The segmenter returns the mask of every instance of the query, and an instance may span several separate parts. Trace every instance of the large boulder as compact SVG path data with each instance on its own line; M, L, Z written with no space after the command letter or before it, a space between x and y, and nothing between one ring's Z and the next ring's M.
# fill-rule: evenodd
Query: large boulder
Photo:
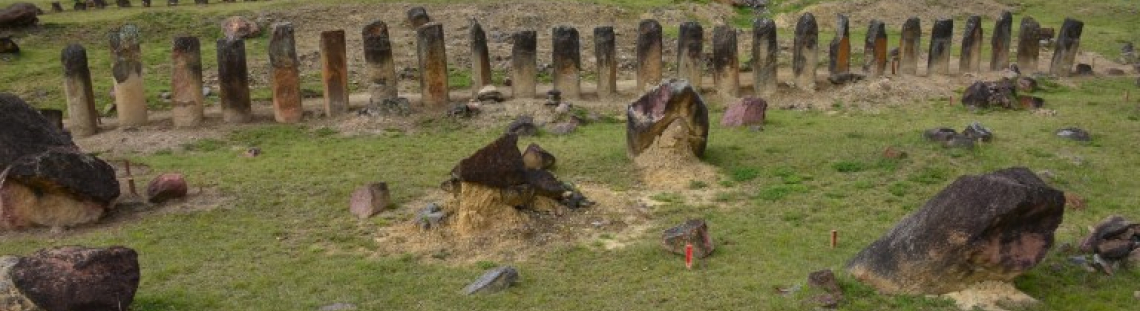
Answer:
M44 225L58 227L70 226L94 221L106 210L119 195L119 185L113 168L105 162L93 156L81 152L68 136L20 99L10 94L0 94L0 230L17 229L34 225Z
M1062 220L1065 199L1063 192L1051 188L1025 167L1015 167L975 176L962 176L925 204L920 210L905 218L885 235L860 252L848 263L847 268L855 278L885 293L940 294L962 290L976 283L986 281L1009 281L1037 265L1044 257L1054 241L1054 232Z
M736 103L727 108L721 121L721 125L726 127L737 126L763 125L766 117L766 110L768 106L767 102L763 99L750 97L746 97L741 99Z
M19 2L10 5L4 9L0 10L0 28L19 28L32 26L38 23L38 18L37 16L45 13L43 11L33 4L25 2Z
M987 108L996 107L1010 109L1014 109L1018 107L1017 94L1017 86L1011 80L1005 79L997 81L978 81L968 87L964 92L962 96L961 103L967 107L976 108Z
M709 124L707 107L698 93L688 82L681 80L674 80L663 83L645 94L627 107L627 150L632 157L636 157L662 139L676 139L687 147L697 157L703 156L707 144ZM661 135L675 123L684 129L683 137L665 137ZM682 146L678 146L679 149L687 149Z
M10 270L12 284L30 301L43 310L128 310L133 301L140 279L140 273L137 253L132 249L123 247L91 248L70 246L43 250L22 258Z
M517 144L518 136L514 134L506 134L463 160L453 169L453 175L463 182L472 182L498 188L506 188L526 183L525 166L522 154L518 149Z

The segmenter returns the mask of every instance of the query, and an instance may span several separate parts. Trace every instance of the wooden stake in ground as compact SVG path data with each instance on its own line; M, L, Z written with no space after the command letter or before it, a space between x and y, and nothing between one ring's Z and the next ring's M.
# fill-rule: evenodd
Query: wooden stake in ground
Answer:
M850 63L850 49L849 26L849 20L847 16L841 14L837 14L836 31L836 35L829 45L829 72L832 74L844 73L849 71Z
M714 83L718 93L726 103L739 97L739 65L738 46L736 32L736 28L726 25L719 25L714 28L712 44L713 46L713 56L712 61L714 69Z
M288 22L279 22L272 25L272 34L269 44L269 56L271 68L270 75L272 80L271 85L273 100L275 120L280 123L295 123L301 121L303 113L299 73L299 61L296 51L293 24Z
M1032 17L1027 16L1022 19L1020 26L1017 53L1017 63L1020 70L1025 74L1030 74L1038 72L1038 63L1040 48L1039 36L1040 26Z
M613 27L607 26L594 28L595 53L598 79L597 90L599 97L607 97L617 94L617 83L616 85L617 73L616 42Z
M536 94L537 61L536 56L536 31L521 31L513 34L512 60L511 58L512 72L512 93L515 98L533 98Z
M388 28L387 24L381 21L376 21L363 28L362 35L365 63L366 81L370 95L370 102L376 104L382 103L385 99L395 99L398 95L398 78L396 74Z
M834 229L830 231L830 247L833 249L837 247L838 237L838 231Z
M662 57L662 27L656 20L650 19L646 19L639 23L636 52L637 56L637 73L636 92L643 92L647 86L653 86L661 82L663 66Z
M695 89L699 90L702 82L703 62L702 58L703 42L703 28L698 22L684 22L679 27L677 55L677 77L688 81Z
M992 53L991 52L990 71L998 71L1006 69L1009 65L1009 58L1011 39L1012 15L1010 11L1003 11L999 18L996 20L993 35L991 39Z
M112 72L115 80L114 87L116 108L120 126L139 126L147 123L147 107L142 70L139 30L135 25L127 24L110 32L109 36L113 62Z
M776 93L778 80L777 75L778 65L777 60L779 52L777 37L777 29L775 24L771 19L765 18L754 20L752 33L753 37L752 56L753 61L754 91L758 96L766 96Z
M919 52L921 44L922 31L919 18L913 17L906 20L902 27L900 42L898 68L898 73L905 75L917 75L917 69L919 57Z
M1059 33L1055 44L1055 48L1050 68L1050 73L1060 77L1067 77L1071 75L1080 42L1080 38L1083 27L1083 22L1070 18L1066 18Z
M932 36L930 45L928 65L927 71L928 75L946 75L950 74L949 64L950 62L950 53L952 45L953 23L953 19L940 19L935 21L932 31Z
M94 135L98 130L98 117L95 105L90 71L85 48L78 44L69 44L62 52L61 59L64 71L64 86L67 102L69 128L73 136L84 137Z
M483 87L492 84L492 75L487 44L486 34L481 26L476 19L470 19L470 30L469 35L471 47L471 59L472 97L476 96Z
M864 51L864 72L869 77L875 77L882 76L885 71L887 63L887 35L885 31L885 24L877 20L871 20L865 40Z
M217 51L218 75L220 91L219 93L221 106L223 114L223 120L228 123L243 123L251 120L251 104L245 48L244 41L240 39L231 40L224 38L217 40Z
M959 73L976 72L980 71L982 44L983 46L983 33L981 25L981 20L980 16L975 15L969 17L966 22L962 42L959 66Z
M203 122L204 104L200 43L197 37L179 37L174 39L172 51L172 88L171 97L173 122L176 127L197 127Z
M579 33L575 28L567 26L559 26L552 29L552 33L553 45L552 43L553 82L554 88L561 91L564 98L570 98L581 99L580 76L581 65Z
M417 53L421 76L420 81L422 102L425 109L433 111L443 111L447 109L449 104L447 60L443 29L441 23L431 22L417 28Z
M804 13L796 24L793 52L793 60L792 65L794 77L795 85L802 90L815 91L815 73L818 61L818 26L814 17L811 13Z
M348 86L348 75L345 31L341 30L321 32L320 52L322 67L322 75L324 91L324 108L327 116L333 117L341 115L347 112L349 103Z

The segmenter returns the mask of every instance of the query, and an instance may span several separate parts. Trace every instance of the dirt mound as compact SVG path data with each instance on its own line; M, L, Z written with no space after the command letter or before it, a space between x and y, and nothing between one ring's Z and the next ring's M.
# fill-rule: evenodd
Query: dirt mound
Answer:
M1006 307L1012 308L1037 303L1038 301L1015 288L1012 284L1003 282L990 281L975 284L971 287L961 291L944 294L943 297L949 298L955 301L956 305L963 310L975 310L979 308L988 311L1004 311Z
M704 163L689 149L688 136L688 130L682 120L676 120L665 129L657 140L634 159L635 164L642 175L642 180L650 189L679 190L688 189L693 182L702 182L706 184L716 183L718 176L715 167Z
M907 18L916 17L921 19L924 29L929 29L935 19L940 19L976 15L983 16L991 20L998 18L1003 10L1013 10L1014 8L994 0L959 1L949 0L855 0L851 1L834 1L808 6L798 12L780 14L774 19L778 27L783 28L794 27L795 23L803 13L812 13L820 22L820 29L835 29L835 14L843 14L848 16L852 27L865 27L873 18L885 23L890 27L900 27ZM782 5L795 5L802 1L789 1Z

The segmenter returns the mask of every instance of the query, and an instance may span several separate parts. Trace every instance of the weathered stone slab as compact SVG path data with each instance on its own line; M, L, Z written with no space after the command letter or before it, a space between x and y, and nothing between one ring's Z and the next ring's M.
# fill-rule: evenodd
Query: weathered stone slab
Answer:
M1063 192L1051 188L1029 170L1022 167L1014 167L982 175L962 176L930 200L918 211L902 220L885 235L859 253L848 263L847 268L855 278L885 293L928 294L941 294L964 289L976 283L986 281L1010 281L1038 264L1054 242L1054 232L1062 220L1065 199Z
M1022 18L1020 26L1017 53L1017 63L1019 68L1029 74L1035 73L1039 71L1038 62L1040 50L1040 42L1038 39L1038 34L1040 30L1040 25L1031 17L1027 16Z
M906 19L902 27L902 31L900 40L898 73L904 75L917 75L917 72L922 33L920 19L916 17Z
M685 255L686 251L686 245L692 245L693 249L693 257L698 258L705 258L710 255L715 250L715 246L709 233L707 224L704 220L698 219L691 219L682 224L664 231L662 235L662 245L664 249L672 253L681 255Z
M811 13L804 13L796 24L793 51L793 60L792 65L795 84L800 89L811 91L815 91L815 73L818 61L818 26L814 17Z
M472 94L475 95L485 86L492 84L492 75L487 42L486 34L481 25L475 18L470 20L469 31L469 35L471 54L471 62Z
M702 82L703 62L702 56L704 33L702 26L697 22L684 22L679 27L677 55L677 77L686 80L698 90Z
M707 144L709 124L707 107L697 92L686 81L674 81L660 84L656 89L650 91L628 106L627 111L627 145L629 156L635 157L654 143L669 126L676 121L681 121L689 134L686 142L690 150L697 157L703 156Z
M477 151L469 157L460 161L453 171L453 175L458 177L460 181L476 183L496 188L507 188L526 183L525 170L525 164L522 156L517 147L518 136L513 134L505 134L495 141Z
M967 19L964 31L960 56L959 69L959 73L976 72L980 71L982 44L983 35L980 16L974 15Z
M608 97L617 93L617 73L618 65L616 53L616 41L613 27L608 26L594 28L594 33L595 59L596 57L598 79L597 92L600 97Z
M553 49L552 61L553 67L553 84L554 88L560 90L564 96L577 99L581 99L581 63L579 34L576 28L565 26L559 26L552 29Z
M713 74L715 87L718 93L725 102L736 99L739 95L740 84L739 79L739 65L738 46L736 32L736 28L726 25L719 25L714 28L712 41L713 49L712 65L714 70Z
M639 23L636 51L637 57L637 74L636 91L640 92L645 90L647 86L651 86L660 82L662 77L663 64L662 59L662 27L656 20L646 19Z
M219 95L224 121L228 123L245 123L252 119L252 111L244 40L239 39L233 40L222 38L217 41L217 49L219 86L220 90Z
M398 97L398 78L396 74L391 41L387 24L382 21L375 21L362 28L362 36L364 55L366 65L365 69L366 83L370 96L370 103L377 104Z
M512 93L515 98L532 98L536 96L537 62L537 52L536 31L521 31L513 34L512 60L511 58L512 74Z
M332 117L342 115L348 111L349 99L346 37L344 30L321 31L320 53L322 68L322 75L325 115Z
M200 43L197 37L178 37L174 39L172 51L172 86L171 99L173 122L176 127L197 127L203 122L205 101L202 90L203 82L200 47Z
M464 293L468 295L477 294L489 294L499 292L509 287L518 281L519 277L518 271L513 267L505 266L507 267L499 267L488 271L478 279L464 288Z
M269 57L271 68L271 88L273 96L274 115L277 122L282 123L296 123L301 121L304 112L301 103L302 99L300 81L299 61L296 48L293 24L288 22L277 22L272 27L272 36L269 43Z
M929 57L927 71L928 75L932 75L937 74L942 75L946 75L950 74L949 64L950 63L953 28L953 19L940 19L935 21L932 31L932 35L929 53Z
M85 137L93 135L98 132L98 113L95 107L93 90L90 70L88 66L87 54L85 48L77 43L69 44L62 52L61 59L64 72L64 87L67 100L67 105L69 116L69 128L72 135L79 137Z
M766 116L766 110L768 106L767 102L761 98L745 97L727 108L721 120L721 125L726 127L739 126L763 126Z
M103 249L69 246L42 250L20 259L11 269L12 283L34 303L45 310L128 310L133 301L140 279L138 255L133 249L117 246Z
M1067 77L1071 75L1073 66L1078 50L1080 43L1080 39L1084 24L1082 21L1070 18L1066 18L1058 35L1050 68L1050 73L1060 77Z
M420 71L420 80L421 98L424 108L431 111L443 111L449 108L450 102L448 80L447 60L444 34L442 24L432 22L416 28L417 38L417 54Z
M832 74L844 73L850 71L850 63L851 49L850 44L849 21L848 17L841 14L837 14L836 30L835 28L836 35L829 45L829 72Z
M777 91L777 75L779 48L777 38L777 29L775 23L770 19L762 18L754 21L752 32L753 39L752 52L752 69L754 77L754 93L760 96L765 96L773 94Z
M1004 10L996 21L991 42L992 50L990 64L990 71L1000 71L1009 67L1010 48L1012 33L1012 13Z
M871 77L883 76L887 63L887 35L885 29L885 24L877 20L871 20L865 40L864 51L864 64L863 69L866 76Z
M387 184L383 182L372 183L359 187L351 194L349 210L356 217L362 219L368 218L386 209L391 203L391 199L389 189Z

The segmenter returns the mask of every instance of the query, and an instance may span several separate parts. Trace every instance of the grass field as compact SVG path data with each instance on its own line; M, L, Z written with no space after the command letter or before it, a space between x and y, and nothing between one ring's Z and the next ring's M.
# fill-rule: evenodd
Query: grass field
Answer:
M329 129L303 125L268 125L237 131L222 139L197 141L186 150L131 157L159 172L183 171L192 185L214 186L236 198L225 205L208 211L168 213L103 229L56 235L0 236L0 254L27 254L39 248L66 245L126 245L139 251L143 277L132 310L311 310L337 302L353 303L361 310L811 310L796 297L777 296L775 289L804 284L808 272L828 268L836 270L847 296L840 310L956 310L951 302L935 298L881 295L840 272L847 260L960 175L982 173L1015 165L1052 173L1054 187L1086 197L1088 210L1067 211L1056 244L1076 243L1096 221L1117 213L1137 220L1140 182L1135 176L1140 138L1140 93L1124 101L1124 92L1136 89L1133 78L1077 78L1070 83L1050 83L1038 94L1058 116L1038 116L1026 111L969 111L957 105L930 102L866 111L837 106L829 111L770 110L764 132L713 126L705 161L721 171L714 203L695 203L681 191L655 194L663 204L651 210L652 228L626 248L607 250L594 241L539 250L536 258L521 262L485 262L451 265L407 253L372 254L377 247L372 234L393 221L382 217L360 222L346 212L347 197L355 186L379 180L389 181L399 210L418 209L407 205L443 180L455 163L494 139L501 131L445 121L427 124L413 133L347 137ZM206 20L219 16L311 1L278 0L214 5L194 13L160 6L152 11L107 9L103 15L45 15L43 30L21 42L27 52L15 63L0 63L0 92L14 92L43 107L63 107L58 51L69 41L87 44L92 67L110 68L102 35L109 26L128 21L172 33L187 31L205 37L218 37L217 27ZM1126 271L1111 277L1089 273L1067 262L1068 253L1054 251L1040 266L1016 280L1016 286L1044 303L1028 310L1131 310L1138 304L1132 292L1140 289L1140 272ZM520 145L535 141L559 157L558 177L576 182L598 182L616 190L642 189L625 154L623 123L597 123L568 136L545 135L521 140ZM1025 0L1025 11L1045 23L1058 24L1076 3L1087 24L1081 47L1111 57L1122 41L1140 41L1134 31L1140 25L1130 1L1085 2ZM706 218L719 247L695 270L686 270L680 258L661 251L657 241L660 230L690 218ZM973 151L950 150L922 140L921 130L938 126L960 128L976 120L993 129L997 139ZM489 267L500 264L519 267L522 283L498 295L467 297L458 291ZM145 42L150 97L169 83L167 42ZM1075 125L1093 132L1093 143L1077 143L1053 137L1056 129ZM591 1L625 6L636 12L674 1L604 1ZM234 149L258 145L265 155L255 158L236 158ZM910 153L902 160L882 159L880 152L890 145ZM833 229L841 233L839 248L829 249L826 234ZM249 50L263 50L267 42L263 37L246 44ZM110 80L99 78L96 90L106 90ZM203 55L213 55L212 44L203 44ZM352 1L323 0L310 2L335 3Z

